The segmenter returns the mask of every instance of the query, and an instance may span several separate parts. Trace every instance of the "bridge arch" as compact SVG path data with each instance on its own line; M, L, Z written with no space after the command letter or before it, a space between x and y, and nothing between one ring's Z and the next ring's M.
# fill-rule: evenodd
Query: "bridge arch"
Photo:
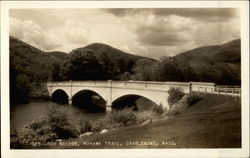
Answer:
M136 94L126 94L124 95L123 95L115 99L112 103L112 109L115 109L120 110L126 108L131 108L135 110L141 110L141 107L138 107L137 103L135 102L139 99L144 99L144 101L147 100L147 103L145 104L151 104L147 106L150 106L152 107L149 107L144 106L143 109L149 109L153 107L151 106L159 106L158 105L154 100L153 102L153 100L146 97L142 95Z
M68 95L64 90L60 89L57 89L53 91L51 98L52 101L57 103L60 104L68 104L69 100L69 96Z
M84 89L77 92L73 95L71 101L72 99L72 105L78 106L78 107L86 110L92 112L96 112L105 111L106 106L106 102L104 98L98 93L93 90L88 89Z

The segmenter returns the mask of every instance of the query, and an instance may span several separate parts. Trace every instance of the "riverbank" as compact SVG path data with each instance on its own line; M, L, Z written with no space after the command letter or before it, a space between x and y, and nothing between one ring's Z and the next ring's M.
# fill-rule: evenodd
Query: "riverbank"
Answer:
M154 121L144 126L138 125L128 127L124 127L109 131L103 134L98 133L88 136L65 140L60 140L43 148L85 148L129 148L241 148L241 103L239 98L234 98L226 96L206 95L202 100L178 114L166 117L161 120ZM38 145L36 148L41 148Z

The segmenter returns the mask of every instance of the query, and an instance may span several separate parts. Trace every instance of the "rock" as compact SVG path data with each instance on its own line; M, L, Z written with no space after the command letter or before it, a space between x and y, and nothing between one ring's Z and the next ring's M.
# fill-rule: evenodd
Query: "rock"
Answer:
M93 132L86 132L82 134L78 137L80 137L89 136L93 134Z
M107 129L103 129L100 133L101 134L107 133L109 131Z
M152 120L150 119L148 120L143 122L140 126L144 126L150 124L151 124Z

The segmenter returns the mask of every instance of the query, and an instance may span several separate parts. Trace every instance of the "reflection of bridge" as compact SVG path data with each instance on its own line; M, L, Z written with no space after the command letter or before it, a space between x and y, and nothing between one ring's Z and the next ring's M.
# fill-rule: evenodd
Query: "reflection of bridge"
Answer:
M158 105L162 104L161 105L169 110L169 106L167 100L168 95L167 91L172 87L179 87L183 89L184 93L190 93L190 91L198 91L199 88L202 88L206 90L206 92L210 92L214 91L214 83L207 83L185 82L157 82L135 81L114 81L108 80L110 81L74 81L52 82L48 82L47 85L48 91L51 97L58 91L64 91L65 94L67 94L68 103L72 105L72 100L73 96L79 93L88 91L94 93L96 93L104 99L106 103L106 111L110 111L112 107L113 102L122 98L126 98L126 96L138 96L145 97Z

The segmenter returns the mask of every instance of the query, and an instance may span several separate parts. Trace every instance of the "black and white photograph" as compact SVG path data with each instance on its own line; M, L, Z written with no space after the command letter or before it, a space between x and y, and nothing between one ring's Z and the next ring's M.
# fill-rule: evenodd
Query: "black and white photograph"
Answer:
M229 150L234 149L247 158L249 143L249 112L249 50L247 30L244 24L247 15L244 1L237 3L227 3L217 2L219 5L188 5L184 6L172 5L163 2L151 6L145 2L146 6L130 1L127 6L119 3L92 2L67 5L69 2L39 4L30 2L22 3L14 2L9 4L4 18L7 25L1 24L1 50L1 125L6 132L2 133L1 144L9 153L17 151L59 151L94 151L111 150L117 152L127 149L131 151L156 151L160 148L162 152L178 149L198 149ZM3 94L8 96L3 101ZM207 157L201 153L200 157Z

